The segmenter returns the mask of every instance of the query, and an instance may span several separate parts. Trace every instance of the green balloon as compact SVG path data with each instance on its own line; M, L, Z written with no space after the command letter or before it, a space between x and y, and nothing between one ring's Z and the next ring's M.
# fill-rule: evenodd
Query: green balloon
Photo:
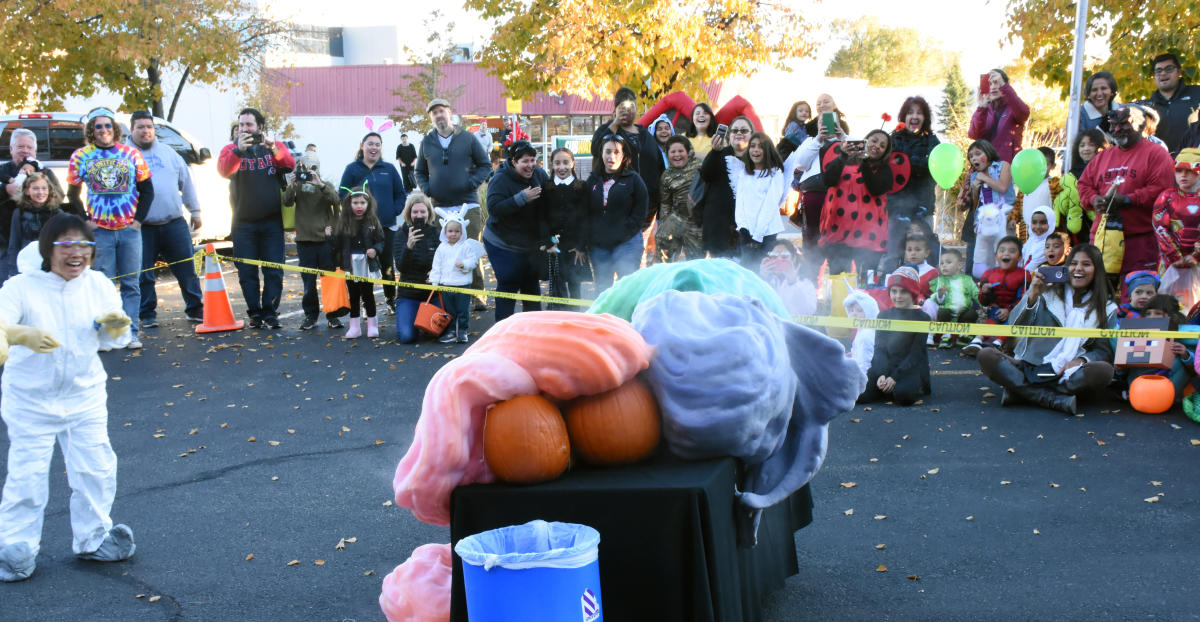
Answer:
M961 149L953 143L944 142L937 145L930 153L928 166L931 175L939 186L946 190L952 188L961 176L964 168L964 158Z
M1013 181L1020 192L1028 194L1036 189L1047 175L1047 164L1045 156L1038 150L1033 148L1027 148L1020 151L1014 158L1011 165L1011 172Z

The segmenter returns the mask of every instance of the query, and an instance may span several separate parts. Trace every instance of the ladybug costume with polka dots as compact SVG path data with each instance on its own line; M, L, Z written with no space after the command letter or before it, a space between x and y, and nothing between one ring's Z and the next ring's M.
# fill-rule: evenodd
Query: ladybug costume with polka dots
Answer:
M828 187L820 222L820 246L841 245L874 252L886 251L887 245L887 226L886 195L904 188L910 178L911 166L906 154L898 152L891 153L882 161L873 165L870 161L850 165L842 157L841 145L835 143L822 154L824 183Z

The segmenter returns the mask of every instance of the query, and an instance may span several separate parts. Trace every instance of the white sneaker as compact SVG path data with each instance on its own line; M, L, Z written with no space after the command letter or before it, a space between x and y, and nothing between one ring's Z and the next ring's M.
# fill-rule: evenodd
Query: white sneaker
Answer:
M963 348L962 353L965 356L973 357L977 355L983 347L983 342L981 338L977 337L968 344L968 345Z
M935 342L933 334L929 334L927 337L926 346L931 348L936 346Z
M124 347L127 349L135 350L143 348L142 342L136 337L132 337L131 341Z

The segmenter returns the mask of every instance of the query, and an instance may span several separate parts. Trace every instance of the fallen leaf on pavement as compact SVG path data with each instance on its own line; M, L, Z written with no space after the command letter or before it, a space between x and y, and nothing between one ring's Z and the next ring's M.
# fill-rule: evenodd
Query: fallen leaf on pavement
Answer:
M245 557L245 561L250 561L254 559L255 555L252 553L250 554L249 554Z
M1034 535L1041 535L1039 530L1038 529L1034 529L1033 532Z
M374 570L368 570L363 573L363 576L372 576L375 574Z
M1145 502L1150 503L1155 503L1159 502L1160 498L1158 496L1155 496L1144 499Z
M934 468L927 471L928 474L938 474L940 470L940 468Z
M853 515L854 511L852 508L850 509L848 509L843 512L844 514L845 515L850 516L848 515Z
M156 596L151 596L148 600L148 602L153 603L159 601L162 597L159 595L154 595Z
M281 442L272 440L270 441L268 441L268 445L273 446L279 446Z
M905 578L915 581L919 580L919 576L915 575L909 575Z
M247 439L247 442L256 442L256 437L252 436Z
M887 566L882 564L880 564L875 570L880 573L887 572L888 570Z
M972 521L974 520L974 516L972 514L971 516L967 516L966 519L968 521Z
M1160 487L1164 484L1160 481L1151 481L1148 483L1152 486L1156 487Z
M300 564L299 560L294 559L286 563L286 566L295 566Z
M874 518L876 520L883 520L887 518L887 516L885 515L875 515Z
M886 545L881 543L882 544L878 544L873 547L877 550L884 550L886 547Z
M852 488L856 486L856 482L843 482L839 485L843 488Z
M1002 485L1010 485L1011 483L1011 481L1003 480L999 483Z
M318 559L314 561L314 565L319 566L323 566L325 563L325 561L321 559Z

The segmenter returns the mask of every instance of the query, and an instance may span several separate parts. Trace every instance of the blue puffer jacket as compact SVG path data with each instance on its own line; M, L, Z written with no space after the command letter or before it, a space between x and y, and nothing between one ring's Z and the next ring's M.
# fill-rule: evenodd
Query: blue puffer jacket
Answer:
M402 212L406 201L407 192L399 172L390 162L378 161L369 170L361 158L347 165L340 182L339 199L344 199L348 193L348 189L356 187L367 181L367 190L377 202L377 216L384 227L389 228L395 225L397 216Z

